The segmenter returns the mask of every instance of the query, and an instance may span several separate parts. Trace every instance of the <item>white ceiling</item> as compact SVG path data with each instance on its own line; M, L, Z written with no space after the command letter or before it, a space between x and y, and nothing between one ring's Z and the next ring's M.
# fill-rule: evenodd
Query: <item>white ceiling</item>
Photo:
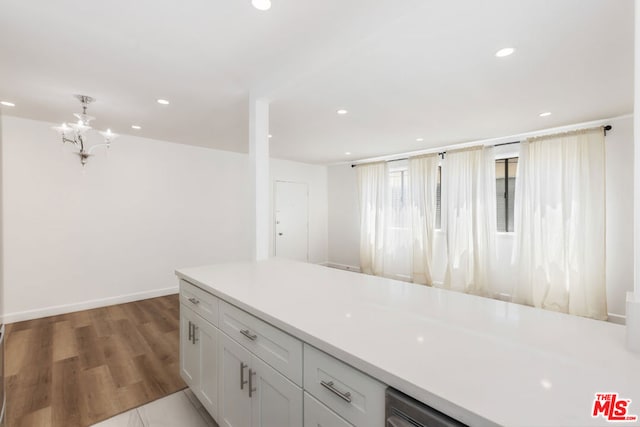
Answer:
M16 102L16 108L2 110L7 114L55 122L69 121L79 105L71 95L79 92L98 98L88 112L98 117L94 126L158 139L236 151L247 151L249 91L270 95L273 101L271 112L272 156L317 163L330 163L506 135L631 113L633 102L633 0L494 0L488 1L366 0L273 0L273 9L263 13L251 8L249 0L113 0L106 2L79 0L1 0L0 9L0 99ZM494 52L507 46L516 47L515 55L496 59ZM157 97L171 100L169 107L156 104ZM350 110L344 117L334 114L339 107ZM542 111L554 112L549 118L538 117ZM133 132L131 124L140 124L144 129Z

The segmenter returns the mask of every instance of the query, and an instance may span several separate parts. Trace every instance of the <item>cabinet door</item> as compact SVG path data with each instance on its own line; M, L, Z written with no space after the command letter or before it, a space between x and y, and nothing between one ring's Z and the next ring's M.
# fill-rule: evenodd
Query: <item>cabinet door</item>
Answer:
M352 425L350 424L317 400L307 393L305 391L304 396L304 427L352 427Z
M197 324L195 334L196 345L198 354L199 368L200 377L198 382L199 386L195 392L201 402L214 419L218 419L218 385L219 367L218 356L219 334L218 329L196 314Z
M249 372L251 360L251 356L248 351L223 333L220 333L219 358L220 365L219 376L219 411L220 415L219 424L223 427L251 427L251 400L249 396Z
M253 356L250 377L251 393L252 427L300 427L303 423L303 390L257 357Z
M339 360L305 343L304 350L304 385L306 391L354 426L381 427L385 426L385 385Z
M184 305L180 304L180 372L182 377L187 384L195 393L199 386L200 371L199 352L197 346L192 340L193 330L196 324L196 314Z

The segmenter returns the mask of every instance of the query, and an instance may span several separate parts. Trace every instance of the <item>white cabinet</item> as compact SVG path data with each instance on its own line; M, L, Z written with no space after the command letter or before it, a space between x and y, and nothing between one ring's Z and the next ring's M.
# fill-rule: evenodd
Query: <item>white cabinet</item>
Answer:
M259 318L224 301L185 281L180 282L180 374L207 410L221 427L334 427L382 427L384 423L384 385L365 374L290 335Z
M192 310L197 314L218 328L218 306L219 302L218 298L181 279L180 284L180 302Z
M352 424L357 427L385 427L385 385L339 360L305 343L304 348L304 389L333 411Z
M219 307L219 326L221 330L286 377L298 385L302 387L302 361L303 345L301 341L246 312L221 300Z
M256 389L252 393L252 427L302 427L303 413L303 390L255 356L253 356L250 377L252 374L251 384Z
M221 334L222 338L220 343L221 377L219 393L220 413L219 424L224 427L302 427L302 416L303 398L302 389L286 378L225 334Z
M200 368L200 376L199 387L193 391L210 414L216 419L218 415L218 406L219 360L217 356L218 352L219 342L221 334L216 327L208 322L198 318L199 322L195 331L195 339L198 350L198 357Z
M219 359L221 362L220 371L219 394L219 400L220 416L218 422L221 427L246 427L250 426L251 420L251 410L250 412L251 401L248 392L248 386L249 364L251 360L251 356L250 352L224 334L222 334L219 349Z
M334 412L307 393L305 391L304 396L304 427L352 427L352 425L343 419Z
M219 374L218 357L219 338L220 334L217 328L183 304L181 304L180 309L181 316L180 341L180 372L182 377L212 416L216 419L218 412L218 378Z
M180 373L185 382L193 389L197 388L200 376L199 368L200 364L198 359L199 353L193 341L193 329L196 324L196 314L181 303L180 308Z

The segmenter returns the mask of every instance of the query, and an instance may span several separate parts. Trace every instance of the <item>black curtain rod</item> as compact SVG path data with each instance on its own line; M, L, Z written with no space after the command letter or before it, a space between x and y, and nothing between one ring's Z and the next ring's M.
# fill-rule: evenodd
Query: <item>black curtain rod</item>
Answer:
M384 162L391 162L398 161L407 160L411 157L407 157L403 158L399 158L386 161ZM446 150L445 152L441 152L437 153L442 158L444 158L444 154L446 154ZM359 165L357 164L352 164L351 167L353 168ZM368 162L371 163L375 163L373 162ZM366 163L361 163L364 164L368 164Z
M513 141L511 142L502 143L498 144L495 144L494 147L509 145L522 143L520 142L522 141Z
M521 141L511 141L513 142L508 142L504 143L496 144L492 147L496 147L521 143ZM604 125L603 128L605 136L606 136L607 132L613 129L611 125ZM401 158L389 160L389 162L392 161L396 161L407 160L410 158L408 157L404 157L406 158ZM446 153L446 151L441 152L437 153L443 160ZM358 166L358 164L352 164L351 166L352 168ZM367 163L362 163L365 164Z

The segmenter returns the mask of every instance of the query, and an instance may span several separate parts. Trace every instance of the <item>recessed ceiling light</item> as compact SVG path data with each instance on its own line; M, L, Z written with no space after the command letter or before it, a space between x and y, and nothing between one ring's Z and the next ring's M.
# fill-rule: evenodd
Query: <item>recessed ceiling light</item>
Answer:
M351 152L345 152L345 155L351 155Z
M498 57L505 57L510 55L514 53L515 49L516 48L507 47L509 48L504 48L497 51L495 55Z
M421 142L425 140L422 138L416 138L417 143L418 142Z
M345 109L339 109L338 111L337 109L337 114L341 115L345 115L349 112Z
M549 112L542 112L544 113L540 113L539 116L542 117L547 117L551 115L553 113Z
M268 134L268 137L269 139L273 137L273 135L272 134Z
M167 100L163 99L157 99L157 103L161 104L162 105L168 105L171 103Z
M131 125L131 128L136 130L140 130L141 128L141 126L137 125Z
M252 0L251 2L254 8L263 11L269 10L271 7L271 1L269 0Z
M5 101L0 101L0 104L7 107L15 107L15 104L11 102Z
M548 389L552 388L553 384L548 380L546 379L542 379L540 382L543 388Z

